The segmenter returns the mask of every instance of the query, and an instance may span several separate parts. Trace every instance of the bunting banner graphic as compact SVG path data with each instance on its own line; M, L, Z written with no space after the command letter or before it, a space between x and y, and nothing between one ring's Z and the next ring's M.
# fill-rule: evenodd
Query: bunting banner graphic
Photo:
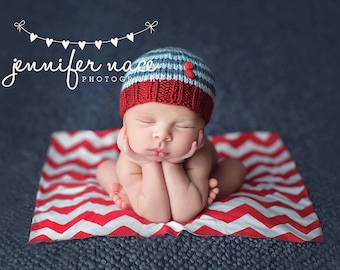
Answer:
M94 45L100 51L102 44L110 44L117 48L119 41L126 39L130 41L130 42L134 42L134 37L149 30L151 35L155 30L154 28L158 25L158 21L156 20L151 23L147 21L144 25L146 27L141 30L134 32L127 33L125 36L117 37L117 36L102 40L103 39L98 39L94 41L87 41L83 40L71 41L67 39L59 40L55 39L51 37L43 37L33 32L27 30L24 26L26 23L25 19L18 22L14 22L14 26L19 32L23 32L30 36L29 37L30 42L34 42L36 39L41 40L45 42L47 47L50 47L54 43L60 44L64 47L65 51L69 45L74 45L78 46L83 51L86 45Z
M316 241L323 241L322 228L303 181L294 161L278 133L262 132L251 132L229 133L210 137L218 152L221 159L230 157L240 159L247 168L246 181L239 191L221 200L216 201L194 219L184 224L172 221L167 223L152 223L138 216L131 210L123 210L116 206L96 181L95 174L97 165L104 159L117 159L119 152L116 141L119 129L99 131L80 130L71 132L61 131L52 134L46 160L43 166L36 199L36 203L28 242L32 243L86 238L96 236L133 236L148 237L169 234L176 236L185 231L200 236L214 236L233 235L257 238L275 238L293 242Z

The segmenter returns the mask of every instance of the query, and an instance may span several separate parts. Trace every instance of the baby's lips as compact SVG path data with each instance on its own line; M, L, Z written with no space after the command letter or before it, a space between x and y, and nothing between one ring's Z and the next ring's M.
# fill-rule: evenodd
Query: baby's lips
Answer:
M153 148L154 149L149 149L149 150L152 154L153 155L161 157L165 157L169 155L169 152L167 150L163 149Z

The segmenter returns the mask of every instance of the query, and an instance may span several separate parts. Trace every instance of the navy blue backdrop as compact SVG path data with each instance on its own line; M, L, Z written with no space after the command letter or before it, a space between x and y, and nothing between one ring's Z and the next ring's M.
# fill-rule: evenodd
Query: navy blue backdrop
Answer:
M26 20L24 27L41 36L73 40L87 40L104 39L142 29L146 21L159 23L153 34L146 32L135 37L135 41L120 41L118 47L103 44L99 51L94 45L76 51L76 59L90 59L97 63L132 60L146 51L163 46L177 46L186 48L205 59L215 74L217 85L217 100L212 119L206 131L210 135L236 131L261 130L279 132L292 154L304 179L322 226L325 238L325 243L294 243L271 239L253 239L242 237L198 237L185 233L177 237L166 236L154 239L127 237L96 237L91 239L29 245L28 237L40 172L49 142L50 134L56 130L103 129L121 126L118 112L120 82L80 82L73 92L66 85L66 74L59 72L21 72L11 88L0 87L0 269L101 269L224 269L340 269L340 200L339 145L340 25L340 2L336 1L179 1L107 1L37 1L14 1L0 4L0 79L10 74L14 58L36 62L67 60L71 51L54 42L48 49L44 41L36 40L31 43L27 34L17 31L12 23ZM88 76L94 75L88 70L81 75ZM102 70L98 75L109 75Z

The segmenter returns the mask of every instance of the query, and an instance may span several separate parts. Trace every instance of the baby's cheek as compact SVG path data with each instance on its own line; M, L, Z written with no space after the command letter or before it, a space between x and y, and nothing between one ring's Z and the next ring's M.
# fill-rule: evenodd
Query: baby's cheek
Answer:
M189 152L191 148L193 143L195 140L194 138L186 137L179 137L175 142L175 147L184 154Z
M143 145L143 141L139 140L139 142L138 144L138 140L134 139L133 138L130 142L130 147L134 152L138 152L139 148Z

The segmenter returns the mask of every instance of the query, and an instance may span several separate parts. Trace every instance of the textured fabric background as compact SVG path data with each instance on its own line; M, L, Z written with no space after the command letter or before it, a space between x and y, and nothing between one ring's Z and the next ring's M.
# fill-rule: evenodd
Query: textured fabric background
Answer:
M44 161L51 133L56 130L105 129L119 126L118 103L120 83L80 83L74 92L65 87L65 74L46 72L25 72L18 75L15 83L10 89L0 88L0 269L166 269L340 269L340 197L339 148L340 56L340 1L175 1L164 2L150 1L146 3L129 1L56 1L52 4L42 0L31 2L19 0L0 4L0 79L10 73L13 58L40 62L67 59L70 51L54 44L49 49L43 41L30 42L27 35L19 32L12 26L15 21L26 20L26 28L40 35L57 39L82 40L105 39L115 35L123 35L143 28L146 21L159 20L154 34L141 34L134 42L124 41L116 48L104 44L99 52L94 46L76 52L76 58L104 63L108 61L124 62L154 48L162 46L179 46L190 50L204 59L215 73L218 97L211 122L207 128L207 134L218 134L235 131L266 130L280 133L298 166L322 225L325 243L294 243L271 239L253 239L241 237L198 237L185 233L177 237L167 236L158 238L112 237L99 237L81 240L28 245L28 237L41 167Z

